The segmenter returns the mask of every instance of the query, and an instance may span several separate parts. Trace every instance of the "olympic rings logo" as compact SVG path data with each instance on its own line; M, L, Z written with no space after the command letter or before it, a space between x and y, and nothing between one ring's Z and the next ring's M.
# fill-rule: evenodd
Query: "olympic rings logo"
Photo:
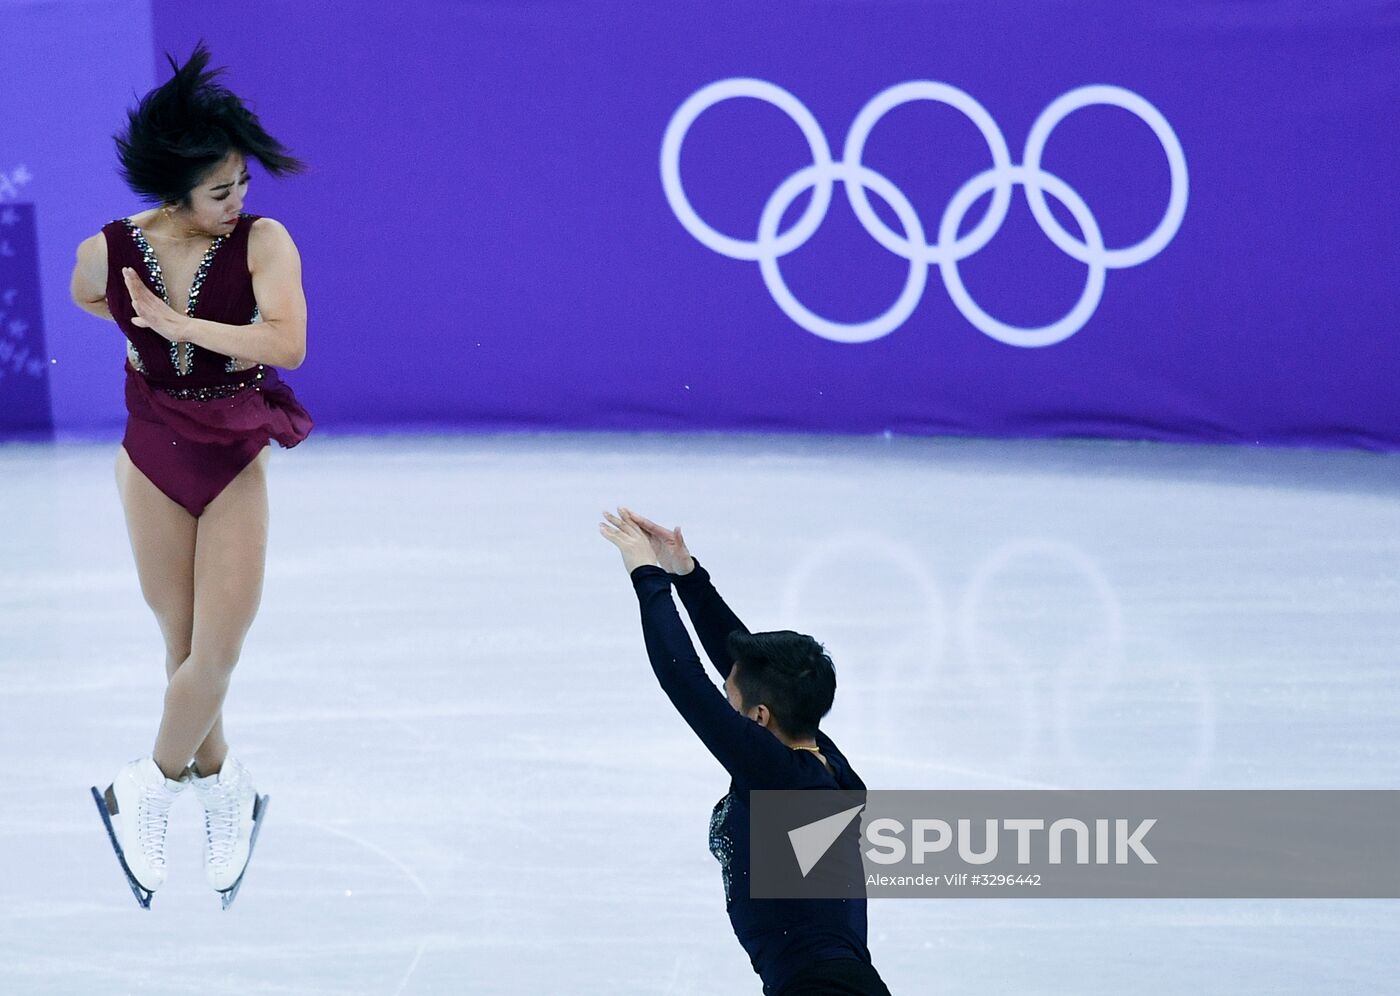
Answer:
M987 110L967 93L946 83L924 80L900 83L878 94L859 111L847 135L841 161L834 160L827 139L812 113L790 92L768 81L733 77L704 86L681 104L665 128L661 151L661 180L669 205L685 229L704 246L733 259L758 262L765 284L778 307L794 322L815 335L838 342L859 343L880 339L902 326L922 299L930 266L936 264L949 295L961 314L976 328L993 339L1012 346L1039 347L1063 342L1089 322L1101 299L1107 270L1138 266L1160 253L1177 233L1187 208L1188 182L1184 151L1172 128L1157 108L1136 93L1117 86L1093 85L1076 88L1055 99L1040 114L1030 129L1019 165L1012 163L1006 139ZM762 100L785 112L799 127L809 146L813 161L779 184L760 213L756 240L743 240L724 235L704 222L689 201L680 178L680 148L693 122L713 105L739 96ZM1130 111L1151 128L1166 154L1171 177L1167 208L1155 229L1138 243L1120 248L1106 248L1095 214L1073 188L1040 165L1052 129L1074 111L1101 103ZM962 112L979 130L991 155L992 167L973 176L954 194L943 213L932 245L914 207L896 185L861 161L867 138L883 116L897 106L920 100L939 102ZM1037 224L1056 247L1088 267L1084 290L1068 315L1036 329L1014 326L996 319L973 300L959 275L958 264L988 245L1007 217L1014 186L1022 187ZM856 217L876 243L909 262L908 276L895 303L873 320L855 323L834 322L817 314L798 301L783 279L778 260L805 244L824 221L837 180L842 183ZM990 191L992 201L985 217L965 235L958 234L972 204ZM810 203L788 230L778 231L785 211L807 189L813 190ZM1046 194L1063 204L1080 228L1080 238L1067 231L1048 208ZM872 191L892 209L904 232L893 231L872 209L867 191Z

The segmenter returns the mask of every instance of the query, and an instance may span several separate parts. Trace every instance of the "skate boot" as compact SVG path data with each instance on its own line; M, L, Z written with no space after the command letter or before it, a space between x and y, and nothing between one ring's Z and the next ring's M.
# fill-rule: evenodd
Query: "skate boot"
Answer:
M205 871L210 885L221 894L225 910L235 898L250 859L267 802L267 796L258 796L250 774L241 762L230 754L217 774L201 777L195 772L190 782L205 811Z
M149 908L151 897L167 878L166 835L171 807L187 785L185 781L166 778L151 757L127 763L104 793L91 789L113 845L134 894L143 907Z

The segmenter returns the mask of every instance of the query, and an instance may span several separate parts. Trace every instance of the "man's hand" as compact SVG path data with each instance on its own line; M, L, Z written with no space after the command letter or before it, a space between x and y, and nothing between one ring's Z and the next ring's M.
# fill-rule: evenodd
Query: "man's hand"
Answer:
M135 313L131 323L138 327L149 328L168 340L174 342L185 341L184 335L188 322L188 317L178 313L146 286L131 267L123 267L122 273Z
M629 574L638 567L646 565L659 566L650 541L647 535L636 522L632 521L623 510L619 509L619 517L605 511L603 515L606 521L599 524L599 530L606 539L617 547L621 553L625 567Z
M619 509L623 517L639 526L649 539L653 551L660 565L672 575L685 575L694 571L695 563L687 547L679 526L672 530L667 530L648 519L625 508Z

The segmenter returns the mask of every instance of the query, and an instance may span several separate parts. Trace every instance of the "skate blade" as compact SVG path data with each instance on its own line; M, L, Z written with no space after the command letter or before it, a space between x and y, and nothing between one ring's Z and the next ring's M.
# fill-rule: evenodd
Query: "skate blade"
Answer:
M104 795L93 785L91 791L107 832L111 844L138 904L144 909L149 910L152 898L154 893L144 888L131 872L125 859L123 850L117 839L109 814L116 809L111 785Z
M256 796L253 817L254 824L250 835L248 859L240 876L230 888L220 892L222 910L227 911L233 903L237 896L252 860L255 847L262 825L263 819L270 800L269 795Z

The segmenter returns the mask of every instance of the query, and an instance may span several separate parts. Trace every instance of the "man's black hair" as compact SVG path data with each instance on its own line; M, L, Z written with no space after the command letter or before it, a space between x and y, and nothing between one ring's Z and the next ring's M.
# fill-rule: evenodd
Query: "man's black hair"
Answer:
M205 175L235 149L248 158L258 160L269 173L277 176L304 171L305 164L291 156L286 148L264 130L257 117L228 89L214 81L223 69L207 70L210 54L202 41L182 67L167 53L166 57L175 73L172 78L140 99L137 109L128 111L128 128L114 136L118 149L121 175L130 188L149 203L183 204Z
M814 736L822 718L832 707L836 685L834 665L821 643L811 637L791 631L751 633L736 630L727 638L727 649L737 668L734 680L746 709L762 704L767 706L777 726L790 737L803 738Z

